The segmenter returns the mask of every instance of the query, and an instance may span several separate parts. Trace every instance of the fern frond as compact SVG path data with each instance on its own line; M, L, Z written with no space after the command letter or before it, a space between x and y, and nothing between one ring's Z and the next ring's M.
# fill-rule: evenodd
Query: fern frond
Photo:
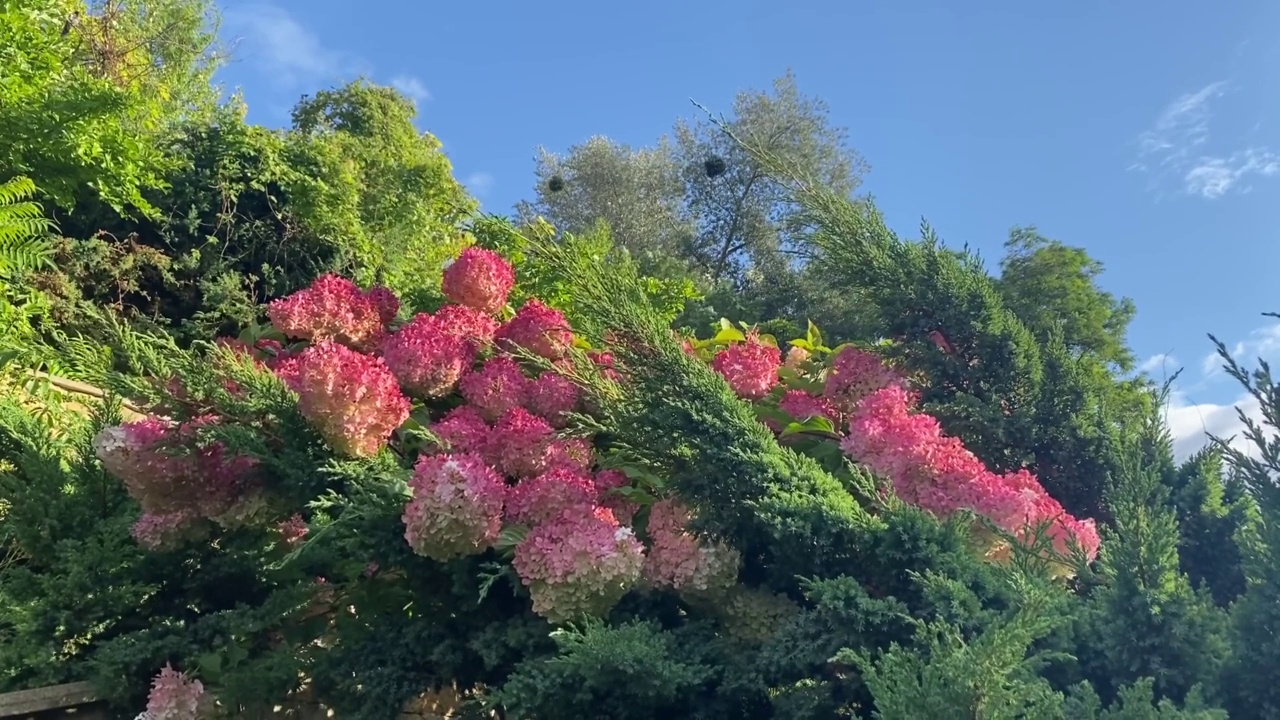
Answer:
M53 228L52 222L45 217L43 208L37 203L28 199L36 193L36 187L29 178L17 177L0 184L0 278L8 279L14 275L52 266L53 248L45 237Z

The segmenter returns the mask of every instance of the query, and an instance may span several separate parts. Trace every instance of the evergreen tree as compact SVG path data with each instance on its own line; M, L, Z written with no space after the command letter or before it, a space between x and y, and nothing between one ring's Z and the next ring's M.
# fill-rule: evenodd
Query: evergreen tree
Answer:
M1139 450L1128 454L1111 495L1113 525L1105 535L1100 564L1105 585L1091 597L1085 607L1091 618L1082 642L1089 646L1081 652L1100 658L1097 666L1086 668L1086 675L1105 697L1115 697L1124 685L1151 677L1156 695L1182 702L1196 685L1203 683L1213 686L1229 651L1226 614L1214 604L1207 590L1196 591L1180 568L1178 552L1179 537L1177 519L1156 468L1171 457L1171 444L1166 430L1153 419L1147 429L1148 445L1158 454L1153 458Z
M1275 481L1280 475L1280 384L1276 383L1269 364L1260 360L1258 368L1250 372L1241 367L1220 341L1210 335L1227 370L1259 404L1261 420L1255 420L1238 410L1251 453L1229 444L1228 439L1215 438L1215 445L1257 505L1257 521L1246 525L1238 535L1247 589L1231 608L1233 655L1223 674L1225 705L1233 717L1280 717L1280 684L1275 683L1275 668L1280 666L1280 561L1280 486Z

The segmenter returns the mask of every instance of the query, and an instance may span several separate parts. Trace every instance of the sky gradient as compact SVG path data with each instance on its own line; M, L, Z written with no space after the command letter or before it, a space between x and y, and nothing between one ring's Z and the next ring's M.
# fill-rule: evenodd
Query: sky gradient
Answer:
M850 142L872 165L865 186L897 231L911 238L924 217L950 246L970 245L994 266L1010 226L1035 224L1044 235L1085 248L1107 266L1102 285L1138 304L1129 342L1157 378L1185 366L1167 415L1181 457L1203 444L1204 432L1233 433L1241 389L1210 360L1209 331L1246 359L1280 359L1280 326L1260 313L1280 310L1275 281L1280 246L1280 3L1252 0L1229 3L1154 2L1048 4L995 0L970 7L942 0L886 2L801 0L785 3L670 0L608 4L586 1L435 3L277 0L271 3L222 2L222 36L231 58L219 80L244 92L252 121L282 127L299 96L360 76L397 87L418 102L421 127L440 137L460 177L490 211L503 212L533 192L533 158L539 145L558 152L599 133L636 147L651 144L680 118L695 115L690 99L726 112L739 89L763 88L790 67L804 92L828 101L833 123L849 128Z

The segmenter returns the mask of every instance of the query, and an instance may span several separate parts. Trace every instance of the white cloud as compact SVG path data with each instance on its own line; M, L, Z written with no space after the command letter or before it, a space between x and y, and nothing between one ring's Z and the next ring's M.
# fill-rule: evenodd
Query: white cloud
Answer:
M489 173L483 172L474 172L467 176L463 184L473 193L477 195L484 195L492 189L495 183L495 179Z
M282 8L268 4L246 4L227 8L222 14L223 26L235 39L241 55L277 85L291 90L349 78L369 71L369 64L362 58L324 46L318 37Z
M1187 171L1184 177L1185 187L1188 193L1197 194L1209 199L1220 197L1238 185L1240 181L1250 175L1271 176L1280 172L1280 157L1263 148L1251 148L1234 153L1229 158L1217 157L1204 157L1199 159L1196 165ZM1246 192L1251 188L1241 187L1242 191Z
M390 80L390 85L407 97L418 103L429 101L432 98L430 92L420 79L414 76L401 74L394 77Z
M1149 358L1138 366L1137 371L1155 378L1159 378L1173 374L1179 367L1179 361L1172 354L1166 353L1160 353Z
M1247 192L1251 189L1245 182L1251 177L1264 177L1280 174L1280 156L1265 147L1256 146L1231 150L1210 147L1212 113L1211 104L1227 92L1226 81L1216 81L1194 92L1186 93L1165 107L1152 126L1138 136L1138 156L1130 169L1148 173L1153 176L1152 185L1159 185L1169 178L1175 179L1185 193L1208 199L1218 198L1232 191Z
M1236 392L1233 400L1225 403L1197 402L1183 383L1171 391L1166 414L1167 423L1174 440L1175 456L1181 461L1208 444L1210 435L1225 439L1232 438L1230 444L1256 457L1257 448L1243 437L1245 426L1239 416L1238 409L1255 422L1261 422L1261 410L1258 400L1249 394L1222 370L1223 360L1214 352L1205 358L1202 364L1203 380L1190 386L1198 394L1213 380L1229 382ZM1280 321L1255 330L1246 338L1226 347L1232 356L1246 371L1255 367L1259 358L1272 362L1280 359Z
M1232 357L1239 363L1247 367L1256 363L1259 358L1273 364L1280 359L1280 322L1276 322L1251 332L1248 338L1237 342L1227 348ZM1205 375L1211 377L1224 373L1222 359L1215 351L1204 358L1202 369Z
M1174 441L1174 455L1181 462L1209 444L1209 435L1228 440L1230 445L1252 456L1257 456L1257 447L1243 437L1244 423L1239 419L1238 409L1257 423L1262 421L1259 401L1244 392L1229 404L1194 403L1185 395L1175 391L1170 397L1166 412L1166 421Z

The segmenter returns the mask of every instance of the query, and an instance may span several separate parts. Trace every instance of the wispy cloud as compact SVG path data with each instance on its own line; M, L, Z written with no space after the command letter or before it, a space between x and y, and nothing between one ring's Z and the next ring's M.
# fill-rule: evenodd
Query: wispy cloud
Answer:
M401 74L393 77L390 82L390 85L407 97L418 103L429 101L431 98L431 94L427 88L419 78L409 75Z
M1252 177L1264 177L1280 174L1280 156L1263 146L1228 149L1213 146L1211 142L1211 127L1214 116L1212 104L1230 90L1226 81L1217 81L1177 98L1162 110L1152 127L1138 135L1138 156L1130 169L1151 174L1153 187L1158 187L1171 179L1177 182L1184 193L1214 200L1232 191L1249 192L1247 181Z
M1157 379L1166 375L1170 375L1179 368L1179 362L1176 357L1168 353L1160 353L1149 358L1138 366L1137 371Z
M229 7L223 13L223 27L236 38L237 55L254 64L259 71L280 88L293 90L368 73L371 68L368 62L356 56L325 46L318 37L282 8L268 4L248 4Z
M485 172L474 172L467 176L463 184L473 193L479 196L486 194L492 189L495 183L493 176Z
M252 64L258 75L265 78L279 90L293 92L314 90L318 87L345 82L361 76L374 77L373 64L363 57L328 46L312 31L285 9L268 3L248 3L228 7L222 11L223 29L235 47L233 57ZM432 99L429 90L421 80L412 74L401 73L392 77L388 84L416 102L420 103Z
M1181 376L1171 392L1166 412L1166 420L1174 442L1175 455L1181 461L1208 444L1210 435L1225 439L1232 438L1231 444L1249 454L1256 454L1256 447L1242 437L1246 425L1241 421L1237 409L1256 422L1261 422L1261 409L1257 399L1247 393L1222 371L1222 357L1213 352L1201 361L1200 378ZM1245 368L1254 367L1259 359L1274 362L1280 360L1280 321L1258 328L1245 338L1227 346L1230 355ZM1141 370L1157 380L1179 369L1176 361L1169 355L1160 353L1140 365ZM1225 396L1233 398L1228 402L1202 402L1200 397L1230 382L1237 392ZM1212 394L1223 396L1223 392L1218 390Z

